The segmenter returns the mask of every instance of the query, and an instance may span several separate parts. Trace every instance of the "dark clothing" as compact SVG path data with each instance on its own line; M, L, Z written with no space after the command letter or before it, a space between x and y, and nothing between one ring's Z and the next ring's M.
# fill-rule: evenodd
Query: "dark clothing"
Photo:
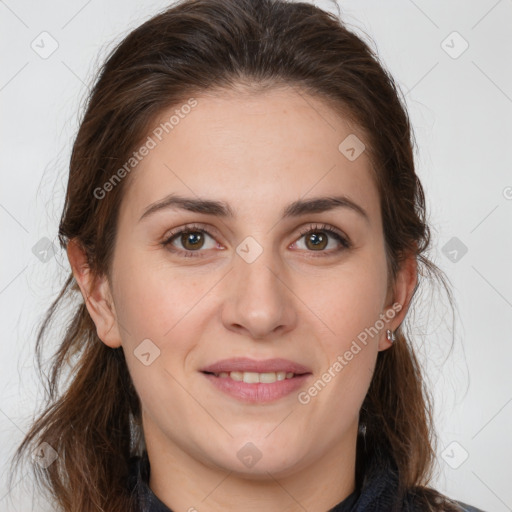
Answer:
M402 512L421 512L419 506L415 506L413 493L409 493L396 509L396 492L398 481L397 476L390 466L383 466L377 471L373 471L371 475L366 475L360 490L356 490L341 502L327 512L391 512L395 510ZM143 457L137 457L132 460L129 488L136 496L140 512L172 512L170 508L160 501L149 487L149 461L146 452ZM457 502L461 508L461 512L484 512L461 502Z

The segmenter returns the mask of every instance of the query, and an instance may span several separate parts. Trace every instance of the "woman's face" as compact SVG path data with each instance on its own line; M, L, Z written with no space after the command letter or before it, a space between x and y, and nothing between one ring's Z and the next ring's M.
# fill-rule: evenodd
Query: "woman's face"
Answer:
M149 150L140 152L121 206L113 262L111 289L119 338L109 337L108 345L122 345L133 381L141 400L146 443L155 452L191 457L205 464L241 473L285 475L335 454L354 452L359 410L371 380L378 351L389 348L385 328L396 328L399 320L388 296L386 259L378 191L371 176L369 159L362 145L364 138L318 100L289 88L256 95L237 93L197 96L194 108L176 106L164 113L145 142ZM147 209L171 197L188 199L151 210ZM172 129L157 128L179 110ZM225 361L235 358L248 358L247 367ZM196 201L213 202L201 206Z

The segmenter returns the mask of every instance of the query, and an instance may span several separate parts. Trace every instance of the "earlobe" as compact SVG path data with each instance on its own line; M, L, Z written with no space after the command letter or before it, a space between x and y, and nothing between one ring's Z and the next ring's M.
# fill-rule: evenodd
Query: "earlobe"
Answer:
M90 270L86 254L78 240L72 239L67 246L67 253L74 277L80 289L88 311L92 319L95 324L98 337L108 346L112 348L117 348L122 345L115 310L108 280L105 275L99 276L94 275Z

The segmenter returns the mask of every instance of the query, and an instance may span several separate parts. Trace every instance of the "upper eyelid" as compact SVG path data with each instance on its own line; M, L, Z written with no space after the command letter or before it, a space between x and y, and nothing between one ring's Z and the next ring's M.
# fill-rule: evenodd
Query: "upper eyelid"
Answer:
M327 231L331 231L347 239L348 241L348 236L340 229L327 223L317 222L313 222L300 229L299 234L303 236L308 233L316 230L320 231L324 230Z
M203 231L208 235L213 237L215 233L219 233L217 229L209 225L198 223L192 223L192 224L172 229L166 232L163 238L164 241L168 240L184 232Z

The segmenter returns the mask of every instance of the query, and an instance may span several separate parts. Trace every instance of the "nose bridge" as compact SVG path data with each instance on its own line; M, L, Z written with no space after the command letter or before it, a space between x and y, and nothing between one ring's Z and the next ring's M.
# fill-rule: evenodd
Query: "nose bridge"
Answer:
M227 328L246 329L253 337L261 338L279 328L286 330L290 328L295 320L293 301L290 296L290 292L280 278L280 263L279 258L270 246L265 248L249 236L237 248L237 255L235 259L229 294L231 299L226 306L223 316L223 320Z
M272 249L268 248L261 253L254 261L246 261L243 257L237 258L235 271L241 284L241 291L245 291L239 298L244 299L251 295L256 296L262 294L267 296L266 299L276 299L275 295L279 295L283 292L279 288L282 286L276 276L279 272L273 269L279 266L277 259L272 253Z

